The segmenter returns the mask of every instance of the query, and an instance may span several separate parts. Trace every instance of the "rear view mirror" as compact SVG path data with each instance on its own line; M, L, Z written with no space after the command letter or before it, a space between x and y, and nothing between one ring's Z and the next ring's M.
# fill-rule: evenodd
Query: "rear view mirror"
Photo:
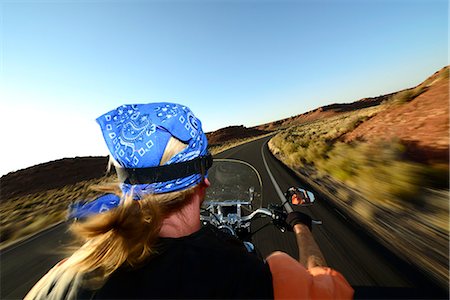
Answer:
M315 200L315 197L313 193L304 189L297 187L291 187L286 191L285 195L286 199L289 203L293 205L304 206L308 206L313 204Z

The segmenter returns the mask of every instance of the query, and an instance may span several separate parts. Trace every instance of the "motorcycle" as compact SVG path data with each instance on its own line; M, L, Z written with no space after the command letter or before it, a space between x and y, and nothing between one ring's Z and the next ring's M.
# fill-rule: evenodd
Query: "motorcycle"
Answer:
M289 205L302 206L309 206L314 204L315 198L313 193L298 187L291 187L284 193L285 199L283 203L277 204L270 203L263 207L262 182L261 177L257 170L251 165L243 161L228 159L214 159L213 165L208 172L208 178L211 184L207 191L201 210L200 220L204 226L209 224L214 226L220 230L237 238L242 241L249 252L259 255L252 241L252 236L257 232L266 226L272 224L276 226L281 232L285 232L289 226L286 222L287 212L292 210ZM270 221L258 229L252 229L252 222L260 218L266 218ZM312 224L320 224L323 222L313 220Z

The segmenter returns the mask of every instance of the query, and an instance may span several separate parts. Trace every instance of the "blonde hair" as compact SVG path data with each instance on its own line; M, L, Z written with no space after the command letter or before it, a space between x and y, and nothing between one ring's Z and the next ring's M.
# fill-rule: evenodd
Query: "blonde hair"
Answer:
M74 223L71 227L71 231L82 241L83 245L66 260L60 263L47 273L32 289L24 299L47 299L76 298L80 287L93 290L100 288L114 271L124 264L133 267L146 262L155 252L155 246L163 219L169 213L183 206L195 191L195 186L185 190L161 194L150 194L138 201L134 201L131 195L122 198L122 202L117 208L90 218L83 222ZM183 142L171 137L159 165L162 165L187 146ZM118 183L108 185L95 188L100 191L115 193L122 196Z

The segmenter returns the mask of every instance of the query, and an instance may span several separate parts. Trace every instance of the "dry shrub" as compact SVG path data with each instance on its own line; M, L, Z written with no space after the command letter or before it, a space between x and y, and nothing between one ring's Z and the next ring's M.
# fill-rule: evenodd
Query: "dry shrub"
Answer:
M2 244L11 242L17 239L39 231L49 226L65 219L68 205L73 201L82 199L87 200L97 197L100 193L90 189L91 186L104 182L113 181L115 177L104 177L102 178L85 181L72 185L66 186L62 188L40 192L21 197L17 197L10 199L6 199L0 203L0 210L2 218L0 222L0 231L2 234L0 240Z
M360 218L365 220L369 222L372 222L374 217L374 207L369 203L365 201L356 201L353 205L352 207L354 211L358 214Z
M411 89L404 90L393 95L387 100L383 103L388 104L399 105L407 103L413 100L428 89L425 85L420 85L416 87Z
M317 166L322 172L328 174L342 182L346 183L360 190L369 200L382 205L405 206L421 208L429 204L427 198L421 197L424 188L441 189L448 185L448 166L439 165L435 166L421 164L404 159L405 146L396 139L390 142L366 143L355 143L351 145L340 143L335 144L332 151L328 152L328 159Z

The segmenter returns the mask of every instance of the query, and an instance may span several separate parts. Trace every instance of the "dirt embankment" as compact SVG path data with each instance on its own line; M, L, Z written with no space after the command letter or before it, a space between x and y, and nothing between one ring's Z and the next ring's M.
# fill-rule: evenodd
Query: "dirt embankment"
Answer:
M287 128L291 126L307 123L319 120L336 116L341 114L359 110L365 108L377 106L388 99L392 94L389 94L376 97L366 98L350 103L334 104L327 105L299 115L293 116L292 117L264 124L254 127L260 130L266 130L270 131Z
M107 157L78 157L74 158L66 158L37 165L14 172L9 173L0 178L1 193L0 194L0 202L10 198L17 197L39 192L55 189L74 184L79 182L101 177L105 175L107 163Z
M259 129L255 128L248 128L241 125L239 126L231 126L223 128L213 132L207 133L208 142L210 146L214 146L218 145L234 140L248 138L263 135L268 133L269 131Z
M408 149L407 153L412 160L423 162L439 162L448 163L449 155L449 84L448 80L439 80L428 87L427 91L421 94L411 101L402 105L395 105L381 112L377 115L369 120L363 123L343 138L344 142L350 142L356 140L363 141L400 139L406 145Z

